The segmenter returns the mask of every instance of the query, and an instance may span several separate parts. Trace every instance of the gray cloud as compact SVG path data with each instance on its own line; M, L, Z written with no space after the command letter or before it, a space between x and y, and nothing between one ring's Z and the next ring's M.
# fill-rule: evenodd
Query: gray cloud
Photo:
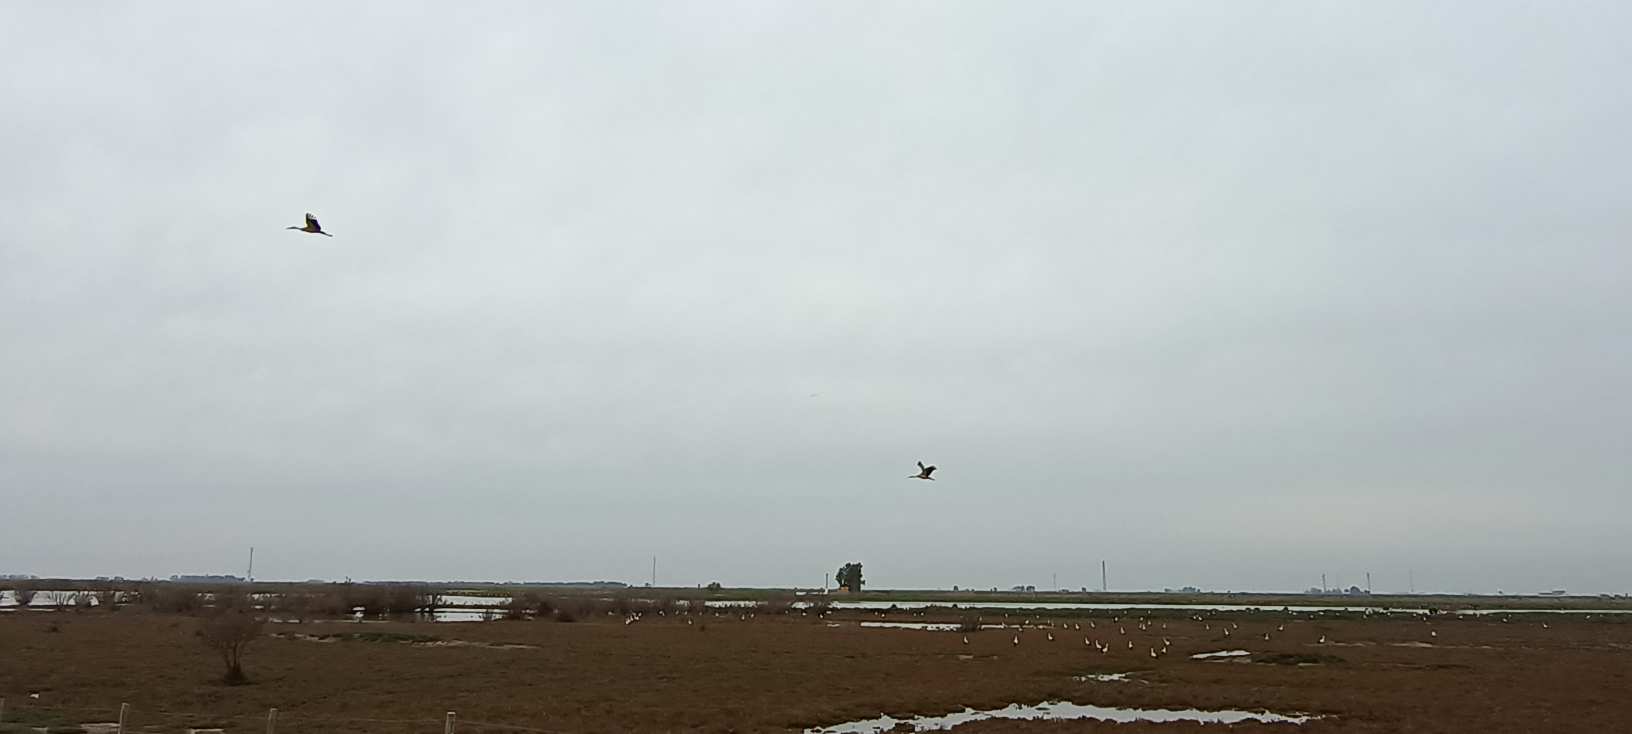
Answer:
M1097 584L1097 560L1110 558L1114 586L1302 589L1325 572L1354 584L1370 569L1378 588L1476 589L1624 591L1629 398L1628 101L1615 87L1628 11L1619 3L1422 8L1413 4L1065 5L485 4L471 11L386 2L375 6L15 7L0 28L0 169L0 406L0 564L34 574L139 574L232 570L253 543L267 577L643 578L655 553L668 583L814 584L841 561L860 560L881 586ZM334 240L282 230L312 210ZM905 481L918 458L943 467L935 484Z

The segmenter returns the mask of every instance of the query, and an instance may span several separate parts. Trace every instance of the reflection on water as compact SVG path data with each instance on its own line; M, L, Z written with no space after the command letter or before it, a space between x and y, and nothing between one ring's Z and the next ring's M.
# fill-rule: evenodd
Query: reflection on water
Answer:
M1189 657L1192 659L1207 659L1249 656L1251 653L1246 650L1228 650L1194 654Z
M1046 702L1033 706L1014 704L1004 708L981 711L972 709L940 716L924 716L902 719L886 716L825 727L806 729L804 734L868 734L892 731L896 727L904 724L916 732L949 730L958 725L987 719L1057 720L1096 719L1111 722L1177 722L1228 723L1249 722L1302 724L1321 717L1234 710L1205 711L1196 709L1145 709L1081 705L1068 702Z

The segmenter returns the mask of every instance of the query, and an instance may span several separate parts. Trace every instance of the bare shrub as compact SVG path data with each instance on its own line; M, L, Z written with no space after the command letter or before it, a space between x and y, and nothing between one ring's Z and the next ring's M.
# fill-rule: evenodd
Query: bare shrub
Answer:
M679 600L671 596L661 595L648 601L647 610L648 613L663 616L673 615L678 611L679 605Z
M14 589L14 597L19 607L25 607L31 604L37 593L35 589L26 582L19 581Z
M45 592L45 600L53 607L53 611L63 611L69 608L77 608L82 595L78 592L65 590L49 590Z
M375 616L385 613L387 605L387 592L383 587L371 584L357 584L348 582L342 586L341 593L344 605L349 611L360 608L366 616Z
M428 606L431 595L427 586L419 584L389 584L384 587L384 611L388 614L408 614L422 611Z
M528 619L534 605L528 598L531 594L514 595L503 607L504 611L504 619L514 621L520 621Z
M105 589L96 592L97 605L105 611L115 611L117 607L119 592L113 589Z
M150 582L139 588L138 597L141 601L155 611L175 613L191 613L202 607L203 601L200 593L194 589L170 582Z
M261 634L264 620L254 614L253 609L238 605L215 608L201 623L200 636L205 645L216 651L220 655L226 669L221 682L231 685L237 685L249 682L242 668L243 657L249 645Z
M959 617L957 630L963 632L978 632L981 628L981 617L974 614L965 614Z
M787 596L777 596L764 600L759 606L759 612L769 615L784 615L792 609L793 599Z
M425 614L429 615L433 615L440 609L447 606L444 596L442 594L432 591L426 586L421 600L422 604L420 611Z
M303 622L311 615L316 601L313 594L297 591L292 591L268 598L266 605L267 610L292 619L296 622Z
M250 592L244 587L231 586L223 588L210 595L211 606L219 610L232 609L244 609L253 610L255 606L255 600Z

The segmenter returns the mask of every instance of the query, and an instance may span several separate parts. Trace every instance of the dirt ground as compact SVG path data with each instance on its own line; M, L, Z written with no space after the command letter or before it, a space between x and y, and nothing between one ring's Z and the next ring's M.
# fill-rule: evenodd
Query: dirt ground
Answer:
M861 628L858 621L951 621L950 617L855 612L831 615L659 617L628 624L616 617L571 623L532 621L451 623L329 622L271 624L245 657L250 686L220 685L221 661L197 638L198 619L129 609L112 612L12 612L0 615L0 696L6 699L3 721L42 726L114 721L121 701L131 703L127 731L178 732L216 726L228 732L264 732L268 708L279 708L278 732L442 732L445 711L457 711L459 732L544 731L558 732L787 731L889 715L934 714L1053 700L1108 706L1264 710L1324 715L1304 725L986 721L962 725L957 732L1375 732L1632 732L1632 620L1612 617L1516 616L1510 618L1311 618L1306 614L1220 615L1201 621L1179 615L1151 619L1145 631L1134 618L986 614L984 621L1023 627L964 632ZM1190 654L1244 648L1250 657L1194 661ZM1127 682L1079 681L1078 675L1132 672ZM1084 644L1084 638L1110 644L1108 655Z

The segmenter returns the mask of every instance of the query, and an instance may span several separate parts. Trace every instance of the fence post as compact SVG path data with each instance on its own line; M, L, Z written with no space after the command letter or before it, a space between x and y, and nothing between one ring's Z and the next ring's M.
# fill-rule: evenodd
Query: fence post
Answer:
M275 731L278 709L274 707L270 709L267 719L267 725L266 730L267 734L275 734Z
M444 734L455 734L456 726L456 712L452 711L448 711L445 719Z
M122 702L120 706L117 728L116 730L117 734L125 734L125 728L129 706L129 704Z

